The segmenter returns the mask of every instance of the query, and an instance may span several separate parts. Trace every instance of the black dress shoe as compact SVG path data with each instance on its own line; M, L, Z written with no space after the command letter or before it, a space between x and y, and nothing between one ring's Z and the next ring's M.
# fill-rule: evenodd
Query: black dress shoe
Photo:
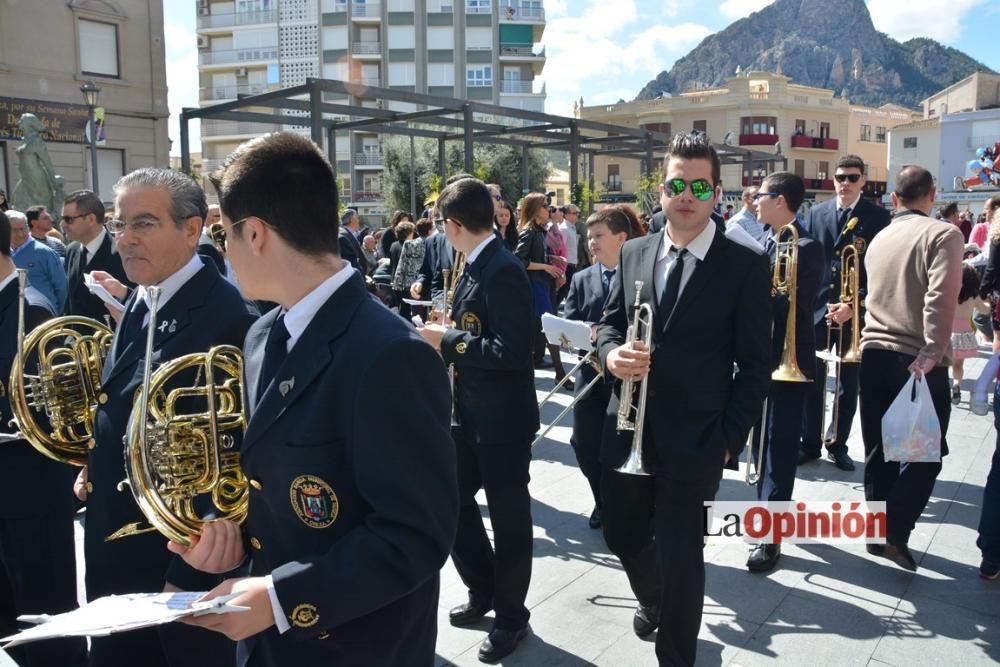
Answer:
M882 544L866 544L866 549L867 553L875 556L884 557L886 554L886 545Z
M827 457L835 464L837 468L843 471L851 472L855 470L855 465L847 453L838 451L837 452L829 451Z
M573 392L575 389L575 383L573 379L569 379L562 385L561 390L564 391ZM557 384L559 381L559 377L556 380Z
M588 523L590 529L596 530L601 528L601 512L600 508L596 507L595 508L590 516Z
M799 456L798 461L798 465L802 465L809 462L814 461L820 458L820 454L801 450Z
M652 605L644 605L640 604L635 611L633 619L633 629L635 634L641 638L645 638L658 628L659 620L659 608Z
M887 543L884 556L901 567L910 571L917 571L917 565L906 544L899 544Z
M468 603L452 608L449 612L449 620L451 625L459 627L477 624L492 608L490 604L469 601Z
M528 632L527 627L515 631L500 629L493 629L482 643L478 652L478 657L481 662L492 664L498 662L513 652L519 642L527 636Z
M746 565L749 571L754 572L764 572L769 571L775 567L781 555L780 545L774 544L758 544L751 552Z

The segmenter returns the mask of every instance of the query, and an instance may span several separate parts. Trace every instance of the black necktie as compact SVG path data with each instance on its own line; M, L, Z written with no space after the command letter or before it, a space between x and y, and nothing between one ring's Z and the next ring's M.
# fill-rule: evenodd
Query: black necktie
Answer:
M82 258L83 266L87 266L88 264L89 251L87 247L85 245L83 248L82 254Z
M764 247L765 253L773 259L776 242L775 244L775 238L773 234L770 234L766 239Z
M664 326L669 321L671 313L678 299L684 266L684 260L687 253L687 249L678 249L672 246L670 253L676 253L677 256L671 267L660 301L659 309Z
M851 210L846 208L844 209L838 209L838 232L842 233L845 227L849 217Z
M273 379L281 365L287 356L287 342L290 336L284 322L284 314L280 314L275 321L269 332L265 346L265 353L258 385L258 399L262 396Z
M603 270L603 293L606 301L609 294L611 284L614 278L616 271L614 270Z
M143 327L143 320L148 313L148 307L145 300L140 298L133 309L128 312L124 318L120 326L121 331L118 342L117 353L119 355L132 343L140 344L143 342L139 340Z

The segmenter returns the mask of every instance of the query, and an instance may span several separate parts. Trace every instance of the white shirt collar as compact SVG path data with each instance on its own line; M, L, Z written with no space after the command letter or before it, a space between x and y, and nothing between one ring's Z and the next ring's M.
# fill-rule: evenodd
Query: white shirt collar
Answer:
M157 285L161 290L157 308L162 309L177 292L205 265L199 254L194 254L187 264L165 279ZM138 293L132 308L134 311L140 300L145 301L147 308L150 306L148 292L145 286L140 285L137 289Z
M490 234L473 249L473 251L466 256L466 264L470 264L474 262L485 248L491 242L496 238L494 234Z
M859 194L852 204L846 207L849 212L848 214L849 218L850 216L862 197L860 193ZM839 202L837 202L837 211L844 210L839 206ZM835 200L836 203L836 197Z
M603 276L603 273L608 271L615 272L617 269L617 267L613 268L610 268L604 265L602 264L604 263L599 263L602 274Z
M710 219L700 234L696 237L685 247L690 254L694 256L700 261L704 261L706 255L712 244L716 232L717 226L715 222ZM668 255L670 248L675 245L669 236L666 226L663 231L663 241L658 252L657 261L664 259Z
M84 245L87 251L86 261L88 265L100 248L107 233L105 229L101 228L97 236L89 242Z
M16 279L17 271L13 270L4 278L0 282L0 292L2 292L12 281Z
M341 260L341 268L307 294L284 313L284 324L289 334L287 349L289 352L314 318L320 308L331 298L334 293L352 277L355 271L347 261Z
M24 243L17 247L12 249L11 255L17 254L21 250L27 246L31 245L35 240L29 233L28 239Z

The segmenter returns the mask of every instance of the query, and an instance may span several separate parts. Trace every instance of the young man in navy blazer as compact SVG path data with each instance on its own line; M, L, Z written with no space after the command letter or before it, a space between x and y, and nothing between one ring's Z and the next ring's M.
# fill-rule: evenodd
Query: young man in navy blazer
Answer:
M451 184L443 190L437 202L450 243L466 256L464 274L457 283L451 311L452 328L432 323L420 329L425 339L440 350L445 362L455 366L455 412L458 426L453 428L458 464L460 501L459 529L452 555L456 568L469 590L469 602L450 610L449 621L456 626L476 624L491 608L497 612L492 630L479 648L479 660L493 664L509 654L526 635L529 612L525 603L531 572L533 530L528 489L531 442L540 425L531 354L534 317L530 285L522 264L493 233L493 200L484 183L469 177ZM496 546L491 546L475 496L484 487Z
M368 295L362 274L339 256L336 183L331 165L313 142L294 133L282 131L241 145L211 177L219 196L228 258L247 297L279 303L253 326L247 335L244 358L248 424L241 448L241 464L250 485L249 513L242 527L226 520L209 524L191 550L170 545L198 569L214 572L228 571L250 554L250 577L227 580L208 595L239 593L232 603L251 608L245 613L204 616L191 621L239 641L236 664L272 667L295 665L399 665L428 667L434 664L439 576L455 537L458 506L455 461L449 432L450 401L446 371L439 355L405 322ZM407 409L385 418L385 381L409 401Z

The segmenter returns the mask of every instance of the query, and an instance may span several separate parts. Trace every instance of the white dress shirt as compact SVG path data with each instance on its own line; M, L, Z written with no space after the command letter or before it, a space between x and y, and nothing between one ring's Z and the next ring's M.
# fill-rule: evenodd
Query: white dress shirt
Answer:
M465 258L466 265L472 264L478 257L484 249L488 246L490 242L497 238L492 232L491 234L478 244Z
M159 283L160 295L158 301L158 309L162 309L192 277L200 271L204 264L199 254L194 254L188 262L173 274ZM146 286L139 285L137 289L137 297L133 303L131 310L136 310L140 300L144 301L148 309L150 305L149 293ZM148 311L143 320L145 326L149 321Z
M693 258L685 257L678 296L678 300L696 267L698 262L703 261L712 244L717 227L714 221L709 220L702 232L684 247ZM663 233L663 241L657 255L654 276L655 295L658 303L665 287L668 274L678 257L668 252L675 246L669 235L668 230L665 226Z
M86 265L89 265L100 248L107 233L103 226L96 237L84 245L87 251L86 258ZM112 251L114 251L114 243L112 240Z

